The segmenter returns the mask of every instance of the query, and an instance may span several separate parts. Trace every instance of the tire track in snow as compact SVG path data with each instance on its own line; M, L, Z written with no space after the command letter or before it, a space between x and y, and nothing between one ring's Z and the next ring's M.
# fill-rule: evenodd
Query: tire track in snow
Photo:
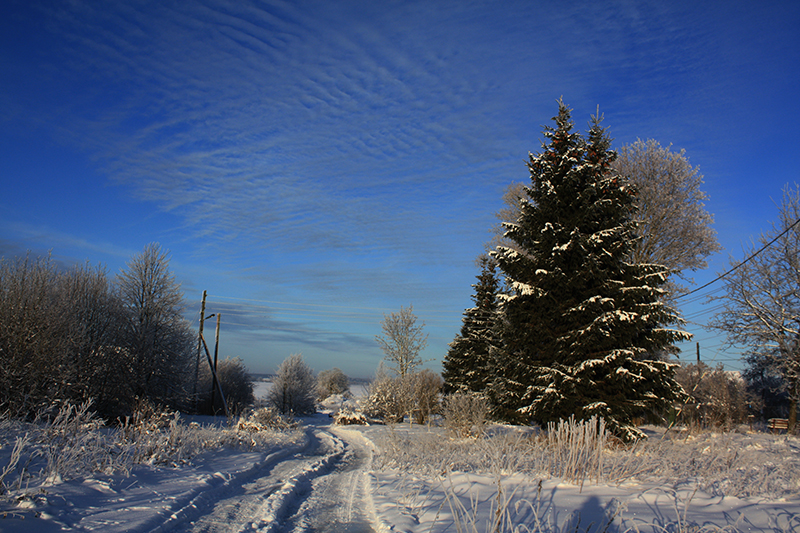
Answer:
M199 489L191 499L165 521L153 529L147 529L152 533L160 533L168 531L192 531L192 525L211 508L221 501L238 497L247 490L248 485L258 484L260 480L269 479L270 472L282 464L284 460L302 448L297 446L290 446L268 455L264 461L237 475L227 479L219 485L203 489ZM303 448L308 448L308 440Z
M375 509L371 497L369 482L367 476L372 464L372 453L365 437L358 432L341 428L329 429L329 434L345 443L344 453L328 474L313 480L313 488L294 514L287 522L285 531L295 533L313 532L318 533L338 532L357 533L368 533L374 531L373 525L376 521Z
M365 439L357 432L306 427L307 444L295 453L287 452L284 458L275 457L271 465L262 467L259 476L250 476L223 494L202 495L181 511L157 529L198 533L258 531L268 533L337 531L359 533L373 531L374 512L366 481L366 469L371 467L372 455L365 443Z
M292 530L296 515L313 491L314 487L314 480L330 473L345 454L345 443L330 432L318 429L308 429L310 440L316 444L309 453L305 463L299 471L294 471L288 480L278 492L268 498L261 510L259 522L252 522L251 528L266 533L275 533ZM287 462L282 468L290 468Z

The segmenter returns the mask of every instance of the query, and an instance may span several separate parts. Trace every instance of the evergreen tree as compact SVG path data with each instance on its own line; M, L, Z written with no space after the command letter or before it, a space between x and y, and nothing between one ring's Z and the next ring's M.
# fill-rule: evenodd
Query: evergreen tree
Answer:
M539 155L530 154L529 169L532 177L516 223L507 224L506 237L516 244L513 248L499 246L493 254L507 279L511 294L503 301L502 349L507 360L502 362L502 374L492 386L498 412L513 413L519 418L545 423L574 416L580 420L599 414L619 437L627 441L642 436L632 424L633 418L662 413L683 391L673 378L673 365L658 360L657 354L675 350L673 343L690 337L686 333L666 327L680 321L674 311L662 303L668 270L660 265L629 263L631 247L635 244L634 191L610 166L616 156L597 116L592 118L587 138L574 131L569 109L561 101L555 127L545 127L544 136L550 141Z
M483 254L479 259L481 272L477 277L479 283L472 285L476 292L472 297L475 303L475 307L465 310L460 332L451 344L443 363L444 369L442 375L445 381L444 389L446 393L458 391L468 391L479 392L484 390L492 378L493 369L489 363L490 351L491 347L496 344L494 325L497 309L498 280L496 276L495 261Z

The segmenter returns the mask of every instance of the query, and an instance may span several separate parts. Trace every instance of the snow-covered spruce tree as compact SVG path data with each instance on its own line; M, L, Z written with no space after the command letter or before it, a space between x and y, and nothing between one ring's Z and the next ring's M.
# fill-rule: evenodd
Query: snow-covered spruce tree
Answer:
M443 362L443 377L445 381L444 389L446 393L461 391L479 392L484 390L493 377L493 371L489 362L490 347L497 343L494 326L497 309L498 282L494 259L482 254L479 258L481 272L477 277L478 283L473 285L475 292L472 297L475 303L475 307L465 310L460 332L452 342Z
M654 354L675 350L673 343L690 337L687 333L667 327L681 321L674 311L663 303L663 288L669 271L660 265L630 263L630 251L635 242L634 191L611 167L615 155L598 117L592 117L587 138L574 131L569 109L560 100L556 128L545 127L544 135L548 141L540 155L530 155L531 182L517 222L507 224L506 237L516 244L515 249L500 246L493 253L512 293L502 298L503 373L493 384L490 396L496 401L495 412L518 415L518 419L545 423L574 416L581 421L598 414L618 437L628 442L643 435L632 425L636 417L657 417L684 393L673 377L674 365L658 360Z

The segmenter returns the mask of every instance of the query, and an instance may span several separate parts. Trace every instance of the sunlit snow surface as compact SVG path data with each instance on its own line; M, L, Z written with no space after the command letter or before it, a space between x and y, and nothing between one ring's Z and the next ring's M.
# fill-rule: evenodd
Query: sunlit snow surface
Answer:
M500 507L506 526L499 531L612 532L766 531L773 532L800 532L800 499L797 486L769 489L778 496L732 497L725 490L748 491L726 478L699 488L698 478L654 479L637 475L622 482L572 484L556 478L495 468L486 472L468 471L466 458L436 456L432 446L428 457L425 443L444 443L447 439L443 429L418 425L333 427L327 413L308 418L300 434L271 449L252 451L225 449L207 452L180 466L137 465L129 475L94 475L30 489L22 500L2 498L1 532L99 531L407 531L420 532L489 531ZM759 433L690 437L668 449L678 456L682 447L700 455L718 441L725 444L730 462L746 456L752 464L774 462L776 469L793 469L795 485L800 467L800 443L797 438ZM409 458L402 465L392 461L384 446L403 441L414 441L421 451L392 456ZM0 470L8 461L10 442L6 440L0 452ZM768 478L752 482L768 487ZM421 466L413 461L437 462ZM707 438L708 447L696 443Z

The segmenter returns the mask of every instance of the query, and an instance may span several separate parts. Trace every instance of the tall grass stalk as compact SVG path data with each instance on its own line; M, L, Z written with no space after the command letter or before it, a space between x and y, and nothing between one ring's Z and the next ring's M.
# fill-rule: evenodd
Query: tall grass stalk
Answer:
M607 444L608 440L604 419L595 416L585 421L577 421L572 417L567 420L560 420L557 424L552 423L548 425L547 438L547 446L551 452L552 463L549 469L553 474L569 482L579 484L582 488L587 477L599 482L603 477L603 451Z
M179 414L155 412L151 416L128 419L120 428L108 427L92 413L90 403L74 405L64 403L58 410L40 414L33 423L3 421L1 437L7 438L17 432L13 448L0 468L0 495L7 499L14 497L13 492L22 490L23 478L27 485L36 488L97 473L128 475L136 465L153 464L176 466L187 463L194 457L204 452L224 447L246 449L267 449L299 442L303 433L285 425L275 429L249 418L228 428L204 427L194 423L188 425L182 421Z
M458 533L512 533L520 530L515 524L512 509L517 489L509 493L503 488L503 475L498 475L495 482L496 490L487 516L492 518L485 522L481 519L482 515L479 508L480 499L477 493L472 491L468 492L469 502L469 508L464 504L458 496L452 479L448 474L446 478L444 488L445 502L450 510L453 520L453 524ZM432 530L436 522L431 525ZM481 532L482 522L484 527Z
M422 433L409 433L399 429L388 431L385 440L376 442L381 451L376 457L375 468L380 469L394 469L416 475L438 478L446 472L489 474L499 470L505 473L518 473L539 478L559 478L578 485L591 481L616 484L625 482L652 481L667 485L690 479L697 481L700 490L716 496L783 498L795 496L800 485L800 445L795 437L736 433L698 433L684 438L671 431L676 438L651 438L629 446L611 445L601 421L578 423L568 421L552 428L548 435L506 427L496 427L480 438L446 438L434 431Z
M22 456L22 452L30 442L30 437L28 433L21 437L17 437L8 462L0 472L0 497L11 491L11 486L7 484L6 479L11 473L16 471ZM17 489L21 488L22 479L24 475L24 470L18 476Z

